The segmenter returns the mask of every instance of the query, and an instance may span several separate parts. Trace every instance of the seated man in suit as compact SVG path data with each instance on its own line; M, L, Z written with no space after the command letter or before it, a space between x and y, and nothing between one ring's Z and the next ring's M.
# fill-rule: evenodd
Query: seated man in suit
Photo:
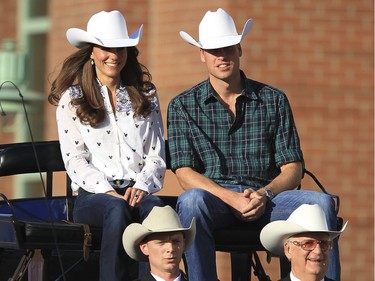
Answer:
M329 252L332 248L332 240L341 234L344 230L347 224L347 222L340 231L329 231L327 225L325 214L321 207L315 204L313 205L303 204L292 213L287 220L280 220L271 222L264 227L261 232L260 237L261 242L265 248L273 254L278 255L285 255L291 263L291 273L280 281L296 281L300 280L307 281L319 281L323 280L330 281L331 279L325 277L328 268L329 260Z
M191 222L190 227L186 228L182 227L178 214L168 205L163 207L154 207L142 224L138 223L130 224L125 230L123 236L123 243L125 250L130 257L138 261L149 261L150 267L150 271L144 276L136 280L141 281L152 281L156 280L173 281L186 281L187 279L184 273L180 271L179 265L184 252L191 244L195 237L195 219L193 218Z

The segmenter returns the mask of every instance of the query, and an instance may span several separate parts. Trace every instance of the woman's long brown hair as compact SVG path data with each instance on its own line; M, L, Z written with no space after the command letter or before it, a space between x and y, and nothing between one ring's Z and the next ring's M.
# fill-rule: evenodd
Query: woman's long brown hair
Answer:
M72 85L79 85L83 93L82 97L71 101L72 105L77 106L77 114L82 124L88 124L93 127L97 126L105 120L106 114L103 98L100 92L100 88L96 80L95 68L91 63L90 56L94 45L88 45L80 49L65 59L61 70L56 79L52 82L51 91L48 97L48 101L53 105L57 105L63 93ZM135 112L134 116L148 116L151 111L151 101L156 93L144 95L154 89L156 90L155 85L151 82L152 78L150 73L147 68L138 61L139 50L135 47L127 47L128 54L126 63L120 74L121 80L125 85L134 108Z

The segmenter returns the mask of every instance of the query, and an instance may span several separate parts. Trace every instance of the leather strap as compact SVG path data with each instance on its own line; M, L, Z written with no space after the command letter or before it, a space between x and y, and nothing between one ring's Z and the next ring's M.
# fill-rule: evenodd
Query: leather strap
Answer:
M83 257L86 262L89 258L90 248L92 245L92 232L91 234L89 225L85 224L82 224L83 228L85 232L84 235L83 252Z
M75 223L70 221L64 220L65 222L69 224L82 226L84 231L83 248L83 257L86 262L89 259L90 249L92 245L92 233L91 233L89 225L85 224Z

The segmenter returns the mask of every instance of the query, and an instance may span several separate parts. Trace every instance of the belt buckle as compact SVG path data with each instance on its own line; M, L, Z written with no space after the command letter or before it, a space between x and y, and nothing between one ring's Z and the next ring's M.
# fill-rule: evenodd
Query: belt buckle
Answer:
M112 182L116 189L117 188L121 188L121 189L134 186L135 182L134 180L129 180L119 179L115 179L117 180L113 180Z
M124 182L125 181L121 179L117 179L113 181L113 183L116 187L117 188L124 188L122 186Z

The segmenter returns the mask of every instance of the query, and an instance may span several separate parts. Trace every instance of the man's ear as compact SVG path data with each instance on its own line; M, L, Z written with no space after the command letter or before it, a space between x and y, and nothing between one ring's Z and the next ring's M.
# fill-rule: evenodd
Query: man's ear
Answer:
M200 49L200 54L201 62L205 63L206 62L204 54L206 52L202 49Z
M288 242L284 242L284 253L288 260L290 261L291 259L291 248Z
M139 245L141 251L144 255L149 256L149 252L147 243L144 243Z

